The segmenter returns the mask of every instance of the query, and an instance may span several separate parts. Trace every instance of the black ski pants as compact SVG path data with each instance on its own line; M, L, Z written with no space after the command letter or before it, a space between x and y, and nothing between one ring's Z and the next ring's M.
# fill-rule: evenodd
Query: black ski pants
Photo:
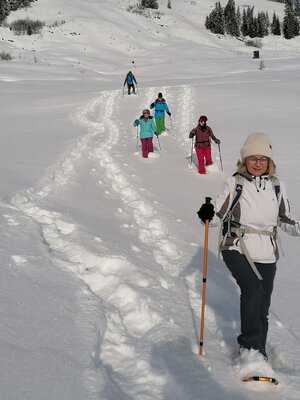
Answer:
M128 91L128 95L130 95L131 91L131 87L133 89L133 93L135 93L135 85L133 84L127 84Z
M255 263L256 267L264 280L259 280L253 271L245 256L234 250L224 250L222 253L224 261L227 267L236 281L240 289L240 306L241 332L237 339L240 346L248 349L253 348L258 350L266 357L266 351L265 351L268 328L268 317L271 300L271 296L273 289L273 284L276 272L276 262L267 264L259 263Z

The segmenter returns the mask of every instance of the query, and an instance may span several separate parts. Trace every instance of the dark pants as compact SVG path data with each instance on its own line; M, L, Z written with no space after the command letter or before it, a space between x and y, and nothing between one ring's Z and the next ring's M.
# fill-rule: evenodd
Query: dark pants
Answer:
M142 154L143 158L147 158L149 153L149 152L153 152L153 141L152 137L148 137L150 138L145 138L141 139L142 150Z
M130 95L131 91L131 87L133 90L134 95L135 93L135 85L133 84L127 84L128 90L128 95Z
M259 263L255 263L256 266L263 279L262 281L257 278L245 256L236 251L230 250L226 250L221 253L226 265L232 274L240 288L240 303L241 333L237 339L240 346L248 349L253 348L258 350L264 355L266 355L265 351L268 328L268 317L271 300L271 296L273 289L273 284L276 272L276 262L267 264Z

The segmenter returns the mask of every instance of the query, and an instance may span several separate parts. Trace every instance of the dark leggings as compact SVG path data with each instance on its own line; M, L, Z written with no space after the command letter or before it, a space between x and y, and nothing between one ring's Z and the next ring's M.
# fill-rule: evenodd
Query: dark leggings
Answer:
M131 87L133 89L133 93L135 93L135 85L133 84L127 84L128 90L128 95L130 95L131 91Z
M267 264L259 263L255 263L256 266L263 279L262 281L258 279L244 255L234 250L226 250L222 252L224 261L240 288L240 303L241 333L237 339L240 346L248 349L253 348L259 350L262 354L266 355L265 351L268 328L268 317L271 300L271 296L273 289L273 284L276 272L276 262Z

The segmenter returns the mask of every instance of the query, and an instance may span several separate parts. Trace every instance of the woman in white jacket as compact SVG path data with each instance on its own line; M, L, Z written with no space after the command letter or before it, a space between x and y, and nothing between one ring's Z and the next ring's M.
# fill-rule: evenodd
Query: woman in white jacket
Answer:
M268 328L268 316L276 269L276 264L279 255L278 248L277 227L294 236L300 236L300 224L290 216L289 204L286 193L284 183L275 176L276 167L272 159L273 155L271 143L267 135L263 133L250 134L241 149L241 160L238 161L236 174L227 180L224 190L216 199L215 207L211 204L203 204L198 213L199 217L204 223L208 219L212 225L222 222L222 230L220 242L220 249L225 263L238 285L241 293L240 300L241 332L236 340L242 349L257 349L267 360L266 349L266 343Z

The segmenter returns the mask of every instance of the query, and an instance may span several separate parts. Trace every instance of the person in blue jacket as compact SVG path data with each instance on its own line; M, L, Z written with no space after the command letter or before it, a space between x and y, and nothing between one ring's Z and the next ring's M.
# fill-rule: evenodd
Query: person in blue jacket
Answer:
M131 71L129 71L126 76L124 82L124 87L127 83L128 93L129 96L131 92L131 87L133 90L134 95L135 93L135 87L134 83L137 84L136 78L135 77Z
M165 131L165 112L170 116L171 116L171 112L170 112L167 104L161 92L159 93L158 94L158 98L150 105L150 109L155 109L155 118L157 129L158 134L160 134Z
M139 132L142 148L142 154L143 158L148 158L148 154L153 151L153 134L157 134L156 130L156 126L153 118L150 114L150 110L146 109L144 110L143 111L142 116L134 121L133 126L139 126L140 128L140 132Z

